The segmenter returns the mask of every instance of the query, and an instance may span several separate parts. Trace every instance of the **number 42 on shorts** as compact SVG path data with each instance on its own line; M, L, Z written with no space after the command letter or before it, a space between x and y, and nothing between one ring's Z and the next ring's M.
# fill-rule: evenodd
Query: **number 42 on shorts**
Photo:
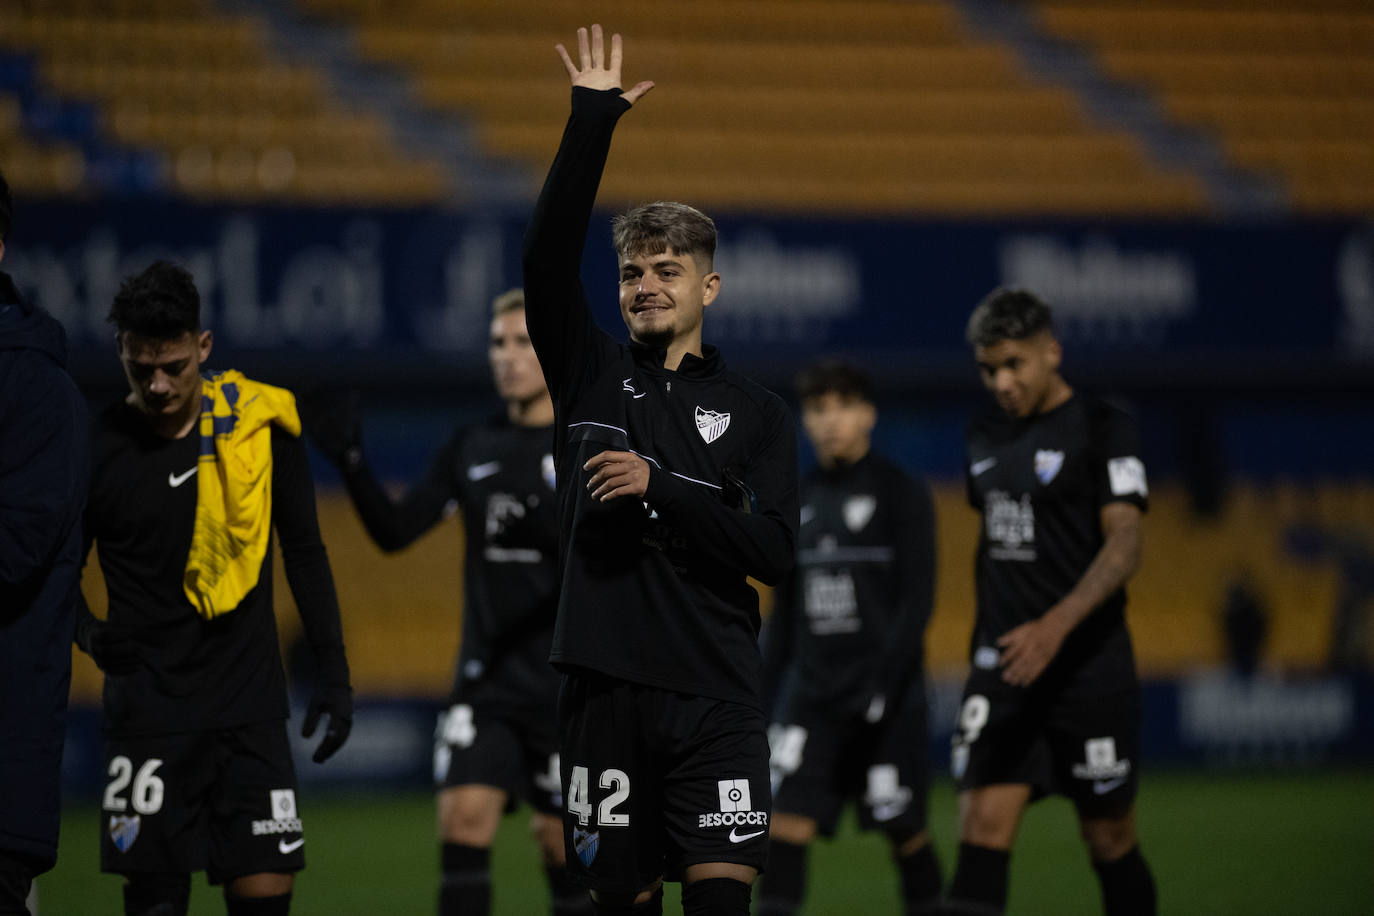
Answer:
M621 769L609 768L600 773L599 788L614 790L596 806L596 825L609 827L628 826L630 821L629 813L617 812L616 808L628 800L631 791L629 776ZM589 772L585 766L572 766L568 791L567 810L576 817L582 826L590 825L593 808L589 787Z

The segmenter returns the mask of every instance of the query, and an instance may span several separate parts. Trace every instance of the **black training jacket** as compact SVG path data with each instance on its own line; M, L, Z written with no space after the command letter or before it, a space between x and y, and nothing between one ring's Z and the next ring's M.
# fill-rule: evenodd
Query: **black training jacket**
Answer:
M46 312L23 302L8 275L0 272L0 849L32 857L45 868L55 862L60 814L59 789L71 664L71 645L81 566L81 521L89 477L88 423L84 401L66 370L65 335L60 324Z
M759 601L746 576L776 584L793 565L798 513L795 433L788 410L778 396L727 368L717 349L707 346L700 357L688 355L676 371L664 369L664 352L617 341L594 325L579 274L587 226L615 123L628 106L617 92L574 88L572 115L525 237L524 270L527 324L556 405L555 442L561 529L562 589L551 659L558 667L588 669L633 682L760 707ZM650 463L650 481L644 498L594 502L587 493L584 463L603 450L632 450Z

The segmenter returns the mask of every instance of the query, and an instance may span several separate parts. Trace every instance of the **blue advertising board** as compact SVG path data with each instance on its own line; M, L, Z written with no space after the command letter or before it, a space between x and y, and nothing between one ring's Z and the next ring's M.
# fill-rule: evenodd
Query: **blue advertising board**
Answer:
M707 334L739 365L792 364L822 351L843 351L895 370L968 370L962 330L972 305L998 284L1036 290L1055 306L1061 334L1080 365L1170 366L1284 360L1327 366L1374 367L1374 226L1352 222L1225 224L1198 222L1116 223L962 223L794 219L722 216L717 267L724 279L722 296L708 313ZM311 360L327 372L350 352L412 365L418 360L459 368L476 364L485 346L488 303L495 294L519 283L524 212L243 208L133 199L95 202L21 201L4 265L26 291L67 326L78 365L109 345L105 314L120 279L159 257L174 257L194 271L203 294L206 325L214 329L221 349L271 360ZM583 266L589 293L604 327L617 330L616 274L605 213L597 215Z

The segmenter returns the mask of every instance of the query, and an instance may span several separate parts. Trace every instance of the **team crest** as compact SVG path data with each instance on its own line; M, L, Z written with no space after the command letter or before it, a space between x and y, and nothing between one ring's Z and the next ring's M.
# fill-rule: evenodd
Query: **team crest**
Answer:
M121 853L129 850L139 835L141 820L141 816L136 814L131 816L121 815L111 815L109 823L109 834L114 845Z
M1035 455L1035 473L1042 485L1048 485L1058 474L1062 466L1065 455L1063 451L1042 449L1037 451Z
M696 426L706 443L712 443L724 433L730 424L731 413L721 413L711 410L706 410L697 405L695 412Z
M849 498L843 506L843 514L846 525L852 532L856 533L863 529L871 519L876 507L876 498L871 495L861 495Z
M588 831L574 826L573 834L574 848L579 858L585 867L590 867L597 854L599 846L599 831Z
M547 453L541 458L541 471L544 481L550 489L556 489L556 468L553 456Z

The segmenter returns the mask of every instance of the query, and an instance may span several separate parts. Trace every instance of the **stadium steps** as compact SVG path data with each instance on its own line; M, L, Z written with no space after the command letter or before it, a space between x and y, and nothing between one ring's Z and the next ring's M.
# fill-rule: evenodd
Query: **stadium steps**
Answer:
M1196 213L1205 209L1205 194L1194 175L1157 168L1130 134L1102 130L1088 120L1072 91L1041 86L1027 76L1016 54L1000 44L971 40L952 4L823 0L711 0L693 8L691 31L678 34L664 25L660 11L620 0L597 8L602 21L627 35L632 44L626 78L651 77L672 90L648 102L621 126L601 192L603 204L617 205L665 196L685 197L710 209L949 215ZM360 56L411 76L419 96L436 109L469 122L483 152L521 162L536 176L546 167L566 113L566 79L552 45L570 42L589 14L577 2L399 0L384 7L361 0L296 0L308 14L352 23Z
M435 164L407 155L397 146L384 119L357 114L332 97L318 73L271 55L261 24L245 16L220 15L202 0L124 0L112 4L67 0L0 11L0 51L31 56L42 91L93 111L97 131L109 146L154 151L160 158L154 183L202 199L297 201L324 203L416 203L437 200L445 190L442 172Z
M1092 49L1104 69L1120 80L1146 88L1159 97L1165 110L1179 122L1214 135L1230 160L1283 186L1296 211L1314 215L1366 215L1374 206L1374 124L1369 100L1374 96L1374 9L1353 0L1286 0L1265 4L1232 0L1170 0L1148 3L1126 3L1119 0L1041 0L1038 17L1049 32Z

